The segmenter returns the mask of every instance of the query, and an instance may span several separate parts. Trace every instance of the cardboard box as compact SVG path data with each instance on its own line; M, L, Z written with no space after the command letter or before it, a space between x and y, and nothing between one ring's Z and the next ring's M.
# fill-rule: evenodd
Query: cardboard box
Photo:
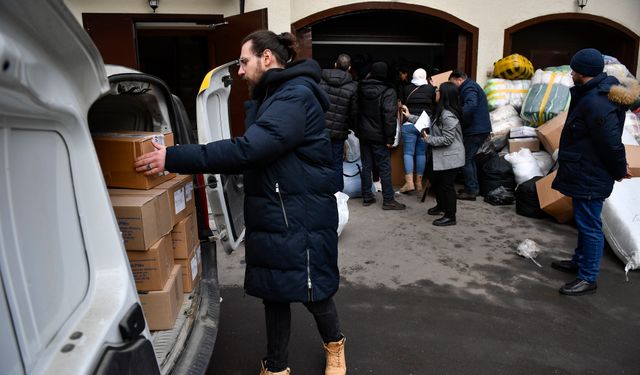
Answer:
M556 116L539 127L537 129L538 137L544 148L548 153L553 154L558 147L559 149L561 133L567 118L567 111L560 113Z
M168 192L171 206L171 216L172 226L174 226L189 215L195 212L195 205L193 181L193 176L189 175L179 175L174 178L161 184L155 188L165 190Z
M135 159L144 154L155 150L150 141L154 140L167 146L173 146L173 137L171 133L166 134L147 132L116 132L112 133L97 133L92 135L93 141L96 151L107 186L114 187L141 189L149 189L165 181L172 179L176 175L166 172L153 176L149 176L136 172L133 166Z
M514 139L509 139L508 143L509 145L509 153L516 152L524 148L528 148L531 152L535 152L539 151L540 145L538 138L516 138Z
M181 267L176 264L173 268L169 278L161 291L153 291L139 294L142 307L148 327L151 331L160 330L172 329L183 302L182 281Z
M158 190L151 192L144 192L147 194L129 195L123 195L109 191L111 201L118 224L123 237L125 248L128 250L133 250L144 251L154 244L163 236L169 233L172 229L172 225L170 211L170 202L166 191Z
M540 208L555 218L559 223L565 223L573 219L572 199L551 188L552 183L555 178L557 172L555 171L550 174L536 181L536 185L537 193L540 204Z
M182 271L183 283L183 293L190 293L194 289L198 282L199 282L202 270L201 253L201 248L199 244L190 252L188 259L175 259L175 263L181 265L183 272Z
M631 171L632 177L640 177L640 146L630 145L625 145L626 157L627 162Z
M432 76L432 83L434 87L439 87L439 85L445 82L448 82L449 77L452 72L452 70L450 70L445 72L437 74Z
M132 272L136 283L136 287L138 291L149 291L162 290L170 275L172 269L174 265L173 254L170 235L166 235L144 252L138 251L126 251L128 256Z
M199 243L197 222L195 214L191 214L175 225L171 233L174 256L175 259L185 259L189 258L190 254L198 243Z

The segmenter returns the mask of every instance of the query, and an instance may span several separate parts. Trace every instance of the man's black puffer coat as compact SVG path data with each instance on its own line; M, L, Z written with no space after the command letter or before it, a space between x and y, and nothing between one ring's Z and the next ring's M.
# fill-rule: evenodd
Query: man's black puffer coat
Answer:
M330 97L330 106L326 113L326 125L330 132L331 141L337 142L346 140L350 128L354 128L357 114L357 83L353 81L351 75L346 71L338 69L324 69L322 72L322 78L320 85Z
M360 140L364 140L372 144L382 145L393 144L396 132L397 116L397 96L395 90L389 85L382 81L375 79L367 79L360 82L358 93L358 125L356 130L356 134Z
M331 166L331 148L325 125L324 111L329 107L328 97L317 83L320 79L320 67L314 60L304 60L293 63L285 69L271 69L266 71L253 93L254 101L248 102L246 119L247 129L243 136L202 145L184 145L167 148L166 170L182 173L203 173L244 174L246 235L245 240L246 261L245 288L247 294L268 300L287 302L305 302L328 299L338 290L339 272L337 265L337 235L338 215L333 183L334 172Z

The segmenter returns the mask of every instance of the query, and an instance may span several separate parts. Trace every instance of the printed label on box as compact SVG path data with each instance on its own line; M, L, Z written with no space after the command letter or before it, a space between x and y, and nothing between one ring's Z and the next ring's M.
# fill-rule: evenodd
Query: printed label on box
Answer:
M185 195L183 187L174 192L174 199L175 213L176 215L186 208L186 206Z
M193 197L193 182L190 182L186 184L185 189L185 193L186 201L190 201Z
M191 269L192 281L196 279L198 271L198 255L194 255L194 256L191 260Z

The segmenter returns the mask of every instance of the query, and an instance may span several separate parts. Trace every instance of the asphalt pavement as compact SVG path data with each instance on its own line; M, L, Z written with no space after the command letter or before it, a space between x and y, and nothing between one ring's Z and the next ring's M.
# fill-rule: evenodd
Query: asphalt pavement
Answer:
M458 201L458 225L449 227L433 227L430 222L436 218L425 213L434 203L433 196L420 204L417 195L402 195L397 199L409 206L406 211L382 211L380 198L375 206L362 207L361 199L349 199L350 219L339 241L339 262L342 278L340 289L335 297L346 342L348 374L640 374L640 271L630 271L626 282L623 264L607 246L603 259L597 294L577 297L560 296L557 288L574 277L550 268L551 260L571 257L576 239L576 229L571 225L558 224L551 219L533 219L516 215L514 206L492 206L482 201ZM266 351L263 307L260 300L244 294L242 287L244 272L244 250L229 255L219 251L218 262L222 298L220 323L216 345L208 374L259 374L259 361ZM312 317L301 304L293 304L290 355L292 374L311 375L324 373L324 352ZM525 239L532 239L541 248L537 260L543 268L516 254L516 247Z

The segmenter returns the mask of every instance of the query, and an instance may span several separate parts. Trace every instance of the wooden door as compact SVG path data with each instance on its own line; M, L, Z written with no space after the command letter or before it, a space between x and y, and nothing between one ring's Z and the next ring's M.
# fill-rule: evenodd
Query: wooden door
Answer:
M214 45L211 48L214 52L216 66L238 59L240 53L242 40L249 34L254 31L268 28L267 19L267 8L225 18L227 24L218 28L212 32L212 40ZM229 104L231 131L232 136L239 136L243 134L245 130L244 120L245 116L244 106L244 102L250 98L249 91L246 83L237 76L237 67L231 69L233 81L231 88Z

